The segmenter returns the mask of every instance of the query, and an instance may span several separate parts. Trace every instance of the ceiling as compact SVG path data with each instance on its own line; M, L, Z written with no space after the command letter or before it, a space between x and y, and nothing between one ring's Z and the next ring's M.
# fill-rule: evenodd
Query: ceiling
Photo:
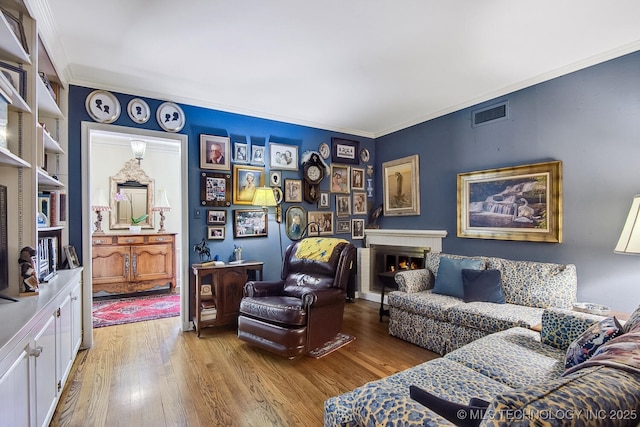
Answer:
M537 1L489 0L482 1L442 0L305 0L191 0L179 2L172 0L41 0L35 12L43 39L56 67L69 83L155 98L375 138L460 109L640 49L640 1L618 0L613 4L598 0Z

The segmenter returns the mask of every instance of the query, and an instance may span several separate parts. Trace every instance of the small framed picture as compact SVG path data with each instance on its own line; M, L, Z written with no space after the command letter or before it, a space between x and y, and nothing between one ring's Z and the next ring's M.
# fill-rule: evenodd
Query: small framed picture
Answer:
M226 211L224 210L216 210L211 209L207 210L207 216L206 220L208 225L222 225L226 224Z
M270 161L269 163L270 169L289 170L298 171L298 147L293 145L274 143L269 143L269 149Z
M280 187L282 182L281 176L281 172L279 171L270 171L269 175L270 185L270 186L275 187Z
M338 219L336 223L336 234L350 234L351 232L351 221L347 219L346 220L342 220Z
M201 172L201 205L206 206L227 207L231 205L231 175L222 173Z
M266 237L268 234L268 228L267 213L261 209L241 209L237 210L234 210L234 238L251 237Z
M352 236L351 236L353 240L360 240L364 239L364 219L352 219Z
M277 204L279 205L283 202L284 198L284 195L280 187L271 187L274 193L274 196Z
M302 180L298 179L285 179L285 183L284 188L285 188L284 195L284 202L302 202Z
M4 62L0 62L0 71L9 82L12 86L23 99L23 101L26 97L26 71L20 68Z
M234 173L234 180L233 203L236 204L251 204L252 202L255 191L258 186L264 186L264 177L265 173L264 168L252 166L238 165L234 165L233 169Z
M352 190L360 190L365 191L365 169L352 167L351 170L351 184Z
M359 142L357 141L350 140L338 138L332 138L332 161L334 162L350 164L359 164Z
M207 227L207 238L211 240L224 240L225 238L225 227L221 226L211 226Z
M305 230L307 225L307 217L306 212L303 207L294 205L289 207L286 212L285 217L285 226L287 237L292 240L301 240L302 234Z
M366 215L367 211L366 202L366 192L353 192L353 215Z
M200 168L204 169L230 171L230 141L228 137L223 137L201 134L200 137Z
M241 163L248 163L248 144L246 143L235 142L234 145L234 162Z
M69 265L69 268L76 268L80 266L80 263L74 246L69 245L64 247L64 251Z
M333 193L339 193L350 194L350 179L349 166L333 164L332 163L330 167L331 171L331 184L330 191Z
M315 235L334 235L334 213L325 211L309 211L308 214L308 222L309 226L308 230L308 234L311 238Z
M256 145L252 145L251 148L251 163L255 165L265 165L265 148L264 146Z
M323 209L329 209L330 207L330 193L328 192L320 192L320 197L318 201L318 208Z
M336 215L340 217L351 216L351 210L350 195L336 195Z
M0 9L5 18L11 30L17 39L20 43L26 53L29 54L29 50L26 35L23 24L19 19L4 9Z

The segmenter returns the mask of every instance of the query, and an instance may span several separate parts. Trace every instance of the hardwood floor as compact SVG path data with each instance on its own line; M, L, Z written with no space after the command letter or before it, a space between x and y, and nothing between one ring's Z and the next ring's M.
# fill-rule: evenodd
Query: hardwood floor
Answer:
M363 384L437 357L434 353L388 335L388 321L379 322L378 315L379 304L358 299L354 304L346 304L343 332L356 336L356 340L322 359L305 356L292 361L258 349L238 340L235 326L203 329L199 339L193 331L181 332L179 317L94 329L94 347L79 353L50 426L260 426L322 426L323 402L329 397L345 392Z

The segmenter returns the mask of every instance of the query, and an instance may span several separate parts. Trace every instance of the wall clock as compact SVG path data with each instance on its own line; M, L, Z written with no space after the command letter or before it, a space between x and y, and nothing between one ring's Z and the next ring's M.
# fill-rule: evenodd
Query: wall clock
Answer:
M313 203L317 201L320 197L319 184L324 177L324 171L325 171L323 163L320 158L318 153L313 153L307 162L304 163L303 168L303 176L304 180L303 187L303 197L306 202Z
M118 119L121 111L118 99L110 92L102 90L95 90L88 95L85 102L86 110L93 120L100 123L112 123Z
M159 124L166 132L179 132L183 127L185 123L185 118L183 110L176 104L171 102L165 102L159 106L156 113L156 117Z
M143 100L139 98L135 98L130 101L127 109L129 117L136 123L141 124L145 123L149 120L150 116L150 109L147 103Z

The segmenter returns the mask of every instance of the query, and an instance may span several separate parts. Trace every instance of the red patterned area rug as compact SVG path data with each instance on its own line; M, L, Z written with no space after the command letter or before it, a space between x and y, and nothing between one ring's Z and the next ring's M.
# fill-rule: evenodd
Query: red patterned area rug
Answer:
M346 334L342 333L338 333L334 338L326 343L322 346L315 349L308 353L311 357L318 359L323 357L343 347L353 341L356 337Z
M152 296L124 298L109 300L95 301L93 304L93 327L96 328L150 320L178 316L180 313L180 294L172 294L170 295L156 295Z

